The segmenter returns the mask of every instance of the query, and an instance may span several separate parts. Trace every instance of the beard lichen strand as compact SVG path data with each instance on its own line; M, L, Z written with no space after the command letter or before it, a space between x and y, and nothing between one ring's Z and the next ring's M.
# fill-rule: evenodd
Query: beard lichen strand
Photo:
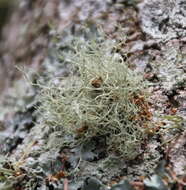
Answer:
M41 94L41 114L42 114L56 125L57 124L62 126L64 133L71 134L75 137L74 141L83 143L83 142L96 136L97 135L106 137L107 143L108 151L113 151L126 159L134 159L140 152L141 145L145 137L145 134L142 125L148 126L147 123L150 119L150 112L145 99L144 90L145 86L143 82L142 77L127 67L127 64L123 61L121 56L113 52L113 48L107 45L106 40L96 44L95 41L90 41L81 45L81 48L77 48L77 53L73 62L78 72L78 76L71 75L67 78L62 80L63 86L57 90L55 95L51 99L49 91L53 89L53 85Z

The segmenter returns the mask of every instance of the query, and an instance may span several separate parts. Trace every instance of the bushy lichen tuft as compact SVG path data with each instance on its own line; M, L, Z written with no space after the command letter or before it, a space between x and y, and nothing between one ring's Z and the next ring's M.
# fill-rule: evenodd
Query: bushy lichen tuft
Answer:
M107 150L114 152L127 159L133 159L139 154L141 145L145 137L145 127L149 119L148 110L148 106L145 102L144 95L144 84L141 77L133 71L127 67L121 56L114 51L114 45L107 40L100 42L92 41L81 43L76 43L75 47L76 53L75 57L72 62L74 63L76 69L70 76L60 79L57 84L52 84L52 82L47 86L43 87L40 97L41 104L40 111L47 125L60 126L64 134L73 136L76 143L82 143L94 137L99 136L106 138Z

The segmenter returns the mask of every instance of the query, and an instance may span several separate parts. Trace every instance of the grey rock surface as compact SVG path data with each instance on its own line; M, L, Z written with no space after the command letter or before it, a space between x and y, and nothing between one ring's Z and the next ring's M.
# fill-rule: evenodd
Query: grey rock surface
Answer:
M151 37L166 40L185 37L186 35L186 1L184 0L145 0L144 2L139 5L139 18L140 16L142 30Z

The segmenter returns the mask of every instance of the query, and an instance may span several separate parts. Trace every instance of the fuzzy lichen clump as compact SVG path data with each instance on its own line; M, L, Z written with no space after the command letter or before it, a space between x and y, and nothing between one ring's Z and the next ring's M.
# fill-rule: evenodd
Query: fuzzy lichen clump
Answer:
M127 66L120 55L114 52L114 46L107 41L97 42L93 41L85 43L76 44L76 55L72 62L74 63L76 69L74 73L67 77L62 79L56 84L51 84L43 88L41 92L41 105L40 110L44 119L48 125L56 126L60 126L64 134L73 136L74 140L77 144L85 142L94 137L102 137L106 139L107 151L112 151L127 159L133 159L139 154L141 145L145 137L145 132L149 118L148 111L148 106L144 98L144 85L140 76L130 69Z

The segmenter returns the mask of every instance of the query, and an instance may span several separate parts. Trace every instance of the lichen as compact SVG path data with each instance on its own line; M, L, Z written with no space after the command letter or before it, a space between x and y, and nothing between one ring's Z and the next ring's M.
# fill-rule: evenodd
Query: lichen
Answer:
M99 41L94 40L81 43L75 42L74 48L75 54L71 61L75 65L71 75L70 76L60 79L56 84L51 81L46 86L42 86L40 97L41 105L39 109L45 123L45 125L54 126L60 126L64 134L73 136L75 144L81 144L94 137L99 136L106 138L107 151L115 152L116 154L125 158L126 159L134 159L140 152L140 148L146 136L145 130L151 117L145 97L145 85L141 76L140 76L129 68L120 55L115 52L115 44L108 40Z

